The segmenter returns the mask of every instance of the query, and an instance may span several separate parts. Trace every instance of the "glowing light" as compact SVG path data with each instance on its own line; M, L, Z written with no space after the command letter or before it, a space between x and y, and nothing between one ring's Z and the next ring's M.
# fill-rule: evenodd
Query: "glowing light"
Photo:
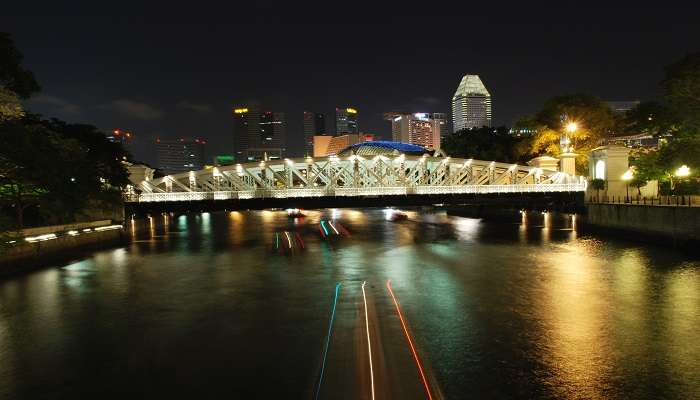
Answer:
M328 221L328 223L335 232L337 236L338 234L339 236L339 234L338 230L334 227L331 221Z
M79 234L80 233L76 230L71 230L67 232L69 235L74 236Z
M422 365L414 346L413 342L409 333L398 302L395 296L391 286L391 282L392 281L388 280L386 285L389 292L396 307L397 312L399 316L402 327L408 342L415 361L419 370L422 381L423 384L429 399L432 400L432 396L429 385L426 378Z
M279 249L279 235L276 231L275 235L276 241L276 249Z
M566 126L566 130L571 133L575 132L577 129L578 128L577 123L573 122L569 122Z
M291 250L292 246L291 242L290 237L287 231L284 232L284 233L287 239L289 248L290 248Z
M122 225L113 225L109 226L105 226L99 227L94 228L95 231L101 231L117 229L121 229L122 227Z
M371 398L374 400L375 398L374 378L373 373L373 368L372 355L371 342L369 330L368 319L367 305L365 289L366 281L364 281L362 285L362 290L364 306L365 313L366 331L368 348L369 360L370 371L371 393Z
M51 234L45 234L33 237L26 237L25 240L26 241L31 243L39 241L44 241L53 239L57 239L57 235L53 233L49 233Z
M355 114L357 113L357 110L353 108L346 108L346 112L348 113Z
M681 167L676 170L675 175L678 177L686 177L690 175L690 168L686 165L682 165Z
M302 249L306 248L305 247L304 243L301 237L298 232L295 232L295 236L299 243Z
M321 370L317 387L316 392L315 399L319 399L320 388L323 380L325 368L330 342L335 314L341 283L337 283L335 288L335 292L333 304L330 319L326 342L324 347L324 351Z
M234 109L234 113L239 114L247 113L248 111L248 109L246 108L237 108L239 109Z
M322 219L320 223L321 224L321 228L322 226L324 233L325 231L325 236L329 235L328 234L328 231L326 227L325 228L325 223Z
M633 179L633 171L630 169L628 169L621 177L622 180L627 181Z

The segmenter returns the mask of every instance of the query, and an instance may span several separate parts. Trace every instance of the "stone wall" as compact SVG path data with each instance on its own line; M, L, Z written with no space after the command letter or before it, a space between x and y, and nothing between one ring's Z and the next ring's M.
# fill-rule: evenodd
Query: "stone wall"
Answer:
M0 277L18 273L74 258L82 252L101 248L105 248L120 244L124 239L124 232L122 228L99 231L93 230L75 235L61 235L49 240L40 240L28 242L18 237L15 243L7 247L0 249ZM57 232L57 226L49 227L28 229L29 233L36 235L46 234L48 231ZM103 220L95 223L65 225L66 229L87 229L86 226L104 225Z
M637 234L647 238L654 238L665 239L682 245L700 243L700 207L669 206L625 204L586 204L586 210L585 223L597 228L626 231L633 235ZM630 235L629 239L635 240L638 238Z

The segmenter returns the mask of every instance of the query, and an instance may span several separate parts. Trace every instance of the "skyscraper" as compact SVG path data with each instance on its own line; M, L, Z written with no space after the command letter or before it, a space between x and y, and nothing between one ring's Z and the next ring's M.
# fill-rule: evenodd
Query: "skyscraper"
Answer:
M156 152L158 163L158 167L168 174L198 170L202 169L204 164L204 146L207 142L199 138L193 139L188 139L184 138L176 139L158 139L156 141Z
M125 150L129 153L132 158L133 156L133 151L132 142L134 138L134 134L131 132L125 131L118 129L114 129L111 133L107 135L107 139L111 142L116 143L120 143Z
M449 135L450 131L451 123L450 125L446 113L430 113L429 115L433 120L437 121L440 127L440 134L441 142Z
M237 162L242 162L262 159L267 156L269 158L283 158L286 151L286 122L284 113L268 111L261 112L257 104L252 103L246 107L234 108L234 149Z
M491 96L478 75L465 75L462 79L452 99L453 128L453 132L470 128L478 128L484 126L490 127L492 122L492 113Z
M358 134L359 132L357 117L358 112L356 109L349 107L345 108L336 108L336 135L351 134Z
M392 140L398 142L414 144L436 150L440 148L440 121L436 119L430 113L385 113L385 119L390 120L392 124Z
M304 137L304 147L305 155L313 155L313 137L317 135L322 135L326 133L325 124L325 118L323 114L319 113L304 111L303 123Z

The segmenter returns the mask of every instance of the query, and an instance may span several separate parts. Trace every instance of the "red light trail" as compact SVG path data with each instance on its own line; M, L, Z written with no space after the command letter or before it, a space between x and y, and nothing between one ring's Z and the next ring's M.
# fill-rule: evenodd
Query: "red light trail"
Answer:
M392 281L388 280L386 285L396 307L397 312L400 319L401 324L417 366L420 373L421 379L429 399L432 400L432 396L429 385L426 378L421 362L419 358L412 339L409 333L402 313L398 302L395 296L391 286L391 282Z

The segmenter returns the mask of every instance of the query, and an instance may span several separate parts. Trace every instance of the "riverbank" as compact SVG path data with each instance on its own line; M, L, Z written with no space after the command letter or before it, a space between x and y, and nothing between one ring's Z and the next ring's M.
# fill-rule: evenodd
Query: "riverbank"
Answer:
M670 243L679 247L692 248L700 243L700 207L691 207L660 205L626 204L600 204L588 203L586 207L585 224L596 231L603 230L609 232L618 232L631 234L632 238L644 241L654 241L658 240Z
M587 203L582 214L573 217L576 222L576 229L582 232L603 236L610 236L627 241L667 245L696 252L700 241L700 207L692 207L642 204L617 204L607 203L601 204ZM509 208L498 208L483 206L464 206L460 207L448 207L447 212L451 215L473 218L481 218L485 220L510 223L522 221L532 222L546 226L546 215L550 220L571 218L573 214L553 212L525 211Z
M83 253L120 244L124 239L124 231L122 225L114 224L109 220L33 228L14 233L0 254L0 278L33 270L52 262L58 262L75 258Z

